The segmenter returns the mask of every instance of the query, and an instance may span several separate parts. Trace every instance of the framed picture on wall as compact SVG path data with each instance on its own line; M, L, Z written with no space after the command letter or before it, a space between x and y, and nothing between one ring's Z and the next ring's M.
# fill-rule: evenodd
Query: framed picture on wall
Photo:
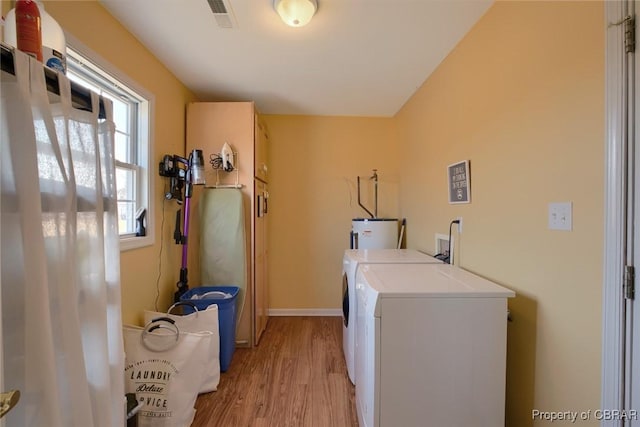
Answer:
M449 203L451 204L470 203L470 181L469 160L465 160L449 165L448 168L448 185Z

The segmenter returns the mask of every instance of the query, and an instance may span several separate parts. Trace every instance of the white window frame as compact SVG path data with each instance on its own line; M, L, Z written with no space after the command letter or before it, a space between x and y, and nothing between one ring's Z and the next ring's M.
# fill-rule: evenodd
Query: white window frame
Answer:
M145 218L146 236L120 235L120 250L124 251L153 245L155 241L155 231L154 220L155 204L153 196L154 172L152 161L154 157L153 148L154 110L155 100L154 95L86 46L70 34L65 32L67 46L86 60L87 64L91 64L128 87L145 99L139 105L139 110L138 114L140 123L148 123L148 126L137 126L138 143L137 148L138 165L137 176L139 180L136 187L136 198L138 202L136 210L140 207L145 207L147 212ZM129 164L122 164L116 160L116 166L124 166L128 168ZM68 64L73 60L67 55Z

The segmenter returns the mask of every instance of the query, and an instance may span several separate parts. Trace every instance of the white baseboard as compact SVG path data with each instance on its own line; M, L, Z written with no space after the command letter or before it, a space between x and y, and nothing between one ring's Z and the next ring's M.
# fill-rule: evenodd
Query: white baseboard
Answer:
M331 309L327 308L325 309L269 309L268 313L270 317L271 316L323 316L338 317L342 316L342 309Z

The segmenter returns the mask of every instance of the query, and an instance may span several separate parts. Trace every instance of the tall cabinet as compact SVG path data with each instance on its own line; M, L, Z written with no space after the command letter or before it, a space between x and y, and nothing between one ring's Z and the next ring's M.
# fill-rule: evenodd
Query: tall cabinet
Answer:
M245 226L247 282L243 301L238 301L237 306L240 314L236 329L236 341L239 346L257 346L268 322L268 275L267 221L269 205L268 200L268 164L267 159L268 133L253 102L197 102L188 104L187 109L186 152L196 149L202 149L205 159L206 181L205 188L220 185L240 185L243 196ZM190 287L201 285L199 248L200 242L199 203L204 189L195 189L192 200L193 213L189 235L189 269ZM209 163L210 156L219 154L225 142L229 144L235 153L235 170L231 172L215 171Z

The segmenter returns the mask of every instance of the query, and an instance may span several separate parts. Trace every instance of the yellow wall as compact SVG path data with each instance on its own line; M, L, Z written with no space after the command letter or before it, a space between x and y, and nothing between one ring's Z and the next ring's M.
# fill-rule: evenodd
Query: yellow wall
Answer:
M357 205L356 176L368 177L376 167L379 175L378 217L398 217L398 159L395 129L392 119L263 115L270 135L269 150L269 265L270 307L274 309L341 308L341 276L342 254L349 246L349 236L352 218L367 216ZM363 205L372 206L371 187L362 182Z
M133 324L141 322L143 309L153 309L156 296L156 280L158 279L162 213L164 194L164 180L157 176L157 165L164 154L184 154L185 136L185 104L196 99L194 95L172 74L136 39L96 1L45 1L45 9L66 31L155 96L155 112L153 133L151 170L156 183L152 196L156 203L155 227L157 241L153 246L121 252L122 309L124 322ZM160 288L159 309L165 312L170 303L179 277L180 260L180 248L173 243L172 236L176 207L172 202L166 202L165 207L166 214L162 258L162 272L159 284Z
M463 232L459 240L459 265L515 290L517 297L509 303L513 319L508 332L507 425L515 427L532 425L531 410L577 410L598 409L600 400L602 251L603 243L604 121L604 11L602 2L497 2L401 110L396 117L402 152L400 191L401 214L412 224L406 245L433 252L434 232L447 233L449 221L459 216L463 217ZM448 205L446 166L467 158L471 163L471 205ZM547 230L547 203L571 200L573 204L573 228L572 232Z

